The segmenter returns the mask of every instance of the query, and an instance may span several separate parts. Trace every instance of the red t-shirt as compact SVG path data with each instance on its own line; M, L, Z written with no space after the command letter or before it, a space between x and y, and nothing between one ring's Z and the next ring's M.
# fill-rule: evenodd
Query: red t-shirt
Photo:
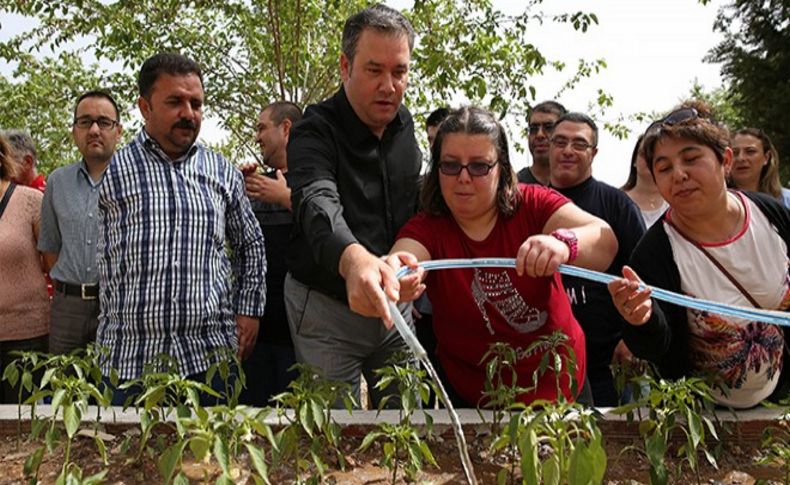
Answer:
M517 364L519 386L526 387L533 385L532 376L540 361L542 352L523 355L535 338L560 330L569 337L569 344L575 353L577 364L575 375L579 391L583 383L586 365L585 342L583 331L575 319L558 273L546 278L519 277L514 269L494 268L431 270L426 281L428 295L433 307L433 324L437 339L437 355L454 389L470 404L477 404L481 399L485 381L485 364L479 363L493 342L505 341L523 354ZM500 217L485 241L474 241L465 234L452 217L436 217L421 213L415 216L401 229L398 238L412 238L426 247L432 259L515 257L520 246L529 236L541 233L549 217L569 200L555 191L538 185L519 185L524 199L511 218ZM520 397L525 402L540 399L556 400L555 376L547 371L540 380L536 392ZM563 392L568 399L573 399L567 379L563 379Z

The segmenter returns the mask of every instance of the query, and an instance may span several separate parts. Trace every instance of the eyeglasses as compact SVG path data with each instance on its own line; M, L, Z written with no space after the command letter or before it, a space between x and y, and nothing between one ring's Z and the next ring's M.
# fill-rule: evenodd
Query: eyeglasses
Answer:
M561 136L557 136L550 139L550 144L560 149L564 149L566 147L570 144L571 148L575 151L581 152L585 151L590 148L594 148L595 146L583 140L576 139L572 140L568 140L567 138Z
M658 128L665 126L671 126L688 121L696 119L700 117L699 112L694 108L683 108L672 112L663 118L652 123L645 132L646 133Z
M95 119L88 117L81 117L83 118L76 119L73 123L74 126L81 129L90 129L95 122L101 130L106 131L111 129L115 127L118 123L117 121L104 117L100 117Z
M555 122L546 122L542 123L530 123L528 126L528 132L530 135L534 135L538 134L541 128L542 128L545 133L550 134L552 133L555 126Z
M443 161L438 164L440 172L444 175L451 176L458 176L465 168L471 177L480 177L487 176L494 166L500 162L496 161L490 164L483 162L471 162L466 165L461 164L460 162L448 161Z

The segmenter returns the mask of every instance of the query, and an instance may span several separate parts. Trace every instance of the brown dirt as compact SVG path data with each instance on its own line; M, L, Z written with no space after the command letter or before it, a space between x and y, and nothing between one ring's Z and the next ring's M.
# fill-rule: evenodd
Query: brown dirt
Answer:
M730 484L751 482L745 481L738 482L732 472L741 472L767 483L783 483L780 470L755 463L760 455L758 435L754 433L726 436L718 451L719 469L714 469L700 456L700 483ZM350 428L345 433L341 447L346 469L341 471L338 462L326 458L332 470L326 475L324 483L358 485L390 483L391 475L380 463L381 449L377 444L364 453L356 451L366 431L360 428ZM156 458L171 439L167 434L162 434L148 442L151 448L141 461L135 462L132 458L135 448L123 455L120 444L132 428L109 427L108 431L116 437L107 443L110 463L106 483L117 484L155 484L163 481L156 467ZM641 454L632 448L640 445L638 435L623 427L604 429L608 459L607 473L604 484L618 484L649 483L648 464ZM447 431L430 445L439 465L438 469L428 466L417 478L417 483L460 484L465 482L452 432ZM6 433L0 440L0 485L28 483L22 472L24 461L41 444L25 441L17 444L16 433ZM489 436L475 436L473 431L466 437L480 484L496 484L496 474L505 463L501 456L491 456L488 452ZM84 477L101 471L104 467L91 439L78 438L72 449L72 458L83 469ZM221 470L214 464L195 463L187 451L184 460L183 470L193 483L213 483ZM38 476L43 484L54 483L62 465L63 451L61 447L50 455L46 453ZM251 483L248 458L243 455L234 469L234 476L238 483ZM270 471L270 480L276 484L293 483L293 470L281 469ZM684 465L680 471L671 476L670 483L697 483L697 477ZM673 459L668 463L672 470L679 467L682 460ZM405 483L400 473L397 483Z

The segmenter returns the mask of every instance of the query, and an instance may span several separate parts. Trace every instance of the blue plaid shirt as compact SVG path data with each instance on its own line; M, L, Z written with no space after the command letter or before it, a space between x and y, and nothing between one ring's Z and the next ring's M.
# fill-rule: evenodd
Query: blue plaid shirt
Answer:
M266 260L262 234L246 196L241 173L222 157L196 143L184 157L171 162L154 140L143 129L131 143L116 153L105 174L99 198L100 225L98 255L101 310L96 344L109 348L109 361L103 363L102 370L117 369L121 379L137 378L142 374L144 366L161 352L178 359L182 375L187 376L208 370L210 355L220 348L238 349L235 315L262 316L264 307ZM231 250L226 250L226 239Z

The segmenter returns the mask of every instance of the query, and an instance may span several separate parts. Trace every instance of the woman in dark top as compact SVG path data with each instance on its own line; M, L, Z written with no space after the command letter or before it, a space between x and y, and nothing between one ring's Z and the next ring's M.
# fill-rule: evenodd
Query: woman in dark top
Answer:
M788 270L788 240L790 236L790 213L775 199L759 194L727 190L726 179L733 161L727 130L713 121L706 106L699 103L688 103L649 127L644 142L646 159L660 192L671 206L660 222L651 227L632 254L631 265L623 270L625 278L609 283L609 289L618 310L630 325L624 332L625 341L635 355L657 363L664 377L674 378L697 373L710 373L718 378L714 396L719 404L740 408L748 408L767 398L781 398L787 395L783 363L786 358L787 330L774 325L717 315L652 300L648 289L639 289L640 278L650 285L704 299L774 310L787 310L790 305L790 274Z

